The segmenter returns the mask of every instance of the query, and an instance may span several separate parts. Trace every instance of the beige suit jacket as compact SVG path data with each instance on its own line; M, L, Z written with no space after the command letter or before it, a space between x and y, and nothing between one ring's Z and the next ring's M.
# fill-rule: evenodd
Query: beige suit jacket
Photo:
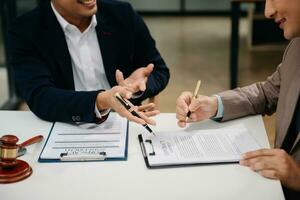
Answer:
M223 121L237 118L253 114L266 114L270 115L276 112L276 132L275 147L277 148L281 147L283 141L287 133L294 114L299 95L300 87L300 38L296 38L290 42L284 54L282 62L277 69L265 82L261 82L245 87L223 92L219 94L221 96L224 107L224 114ZM296 145L300 138L300 133L295 141L291 154L300 164L300 151L299 144L297 148Z

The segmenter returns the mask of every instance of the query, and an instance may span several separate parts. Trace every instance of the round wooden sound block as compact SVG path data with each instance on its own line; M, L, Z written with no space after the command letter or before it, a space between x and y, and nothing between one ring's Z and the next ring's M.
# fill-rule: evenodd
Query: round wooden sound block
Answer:
M11 168L4 168L0 166L0 183L14 183L22 180L28 177L32 174L32 169L28 164L27 162L20 160L16 160L17 163L16 166L15 166Z

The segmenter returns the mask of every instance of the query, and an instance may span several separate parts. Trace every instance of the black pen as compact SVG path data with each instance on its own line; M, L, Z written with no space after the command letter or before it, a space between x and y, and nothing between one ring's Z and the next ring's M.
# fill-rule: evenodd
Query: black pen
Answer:
M143 118L134 110L134 105L129 101L123 98L119 93L115 93L115 96L118 101L133 115L139 118ZM146 122L145 124L141 125L144 127L151 133L155 136L155 134L152 130L148 125Z

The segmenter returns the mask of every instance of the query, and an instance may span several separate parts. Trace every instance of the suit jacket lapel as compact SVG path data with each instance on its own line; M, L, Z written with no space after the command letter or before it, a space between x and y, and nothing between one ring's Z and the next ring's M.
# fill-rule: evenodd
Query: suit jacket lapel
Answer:
M54 56L56 63L54 64L58 65L58 69L61 70L62 76L64 79L67 89L74 89L74 83L72 67L71 59L65 37L64 33L52 10L51 6L49 2L48 2L44 4L45 24L45 28L44 28L42 33L41 34L42 40L48 48L44 49L49 49L49 53Z
M111 87L112 86L117 85L115 77L115 72L117 68L116 63L116 57L117 57L115 49L114 50L115 45L114 41L115 33L113 28L109 22L109 17L108 19L103 11L102 13L103 8L101 11L96 14L98 23L96 27L96 30L99 43L100 49L102 56L104 67L106 74L108 80ZM102 7L99 6L100 10Z

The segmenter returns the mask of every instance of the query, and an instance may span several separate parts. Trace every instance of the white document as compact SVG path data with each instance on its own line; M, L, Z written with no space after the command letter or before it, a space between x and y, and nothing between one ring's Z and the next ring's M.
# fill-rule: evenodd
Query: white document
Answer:
M239 125L218 129L201 130L186 132L182 131L174 132L168 132L158 133L156 137L149 136L149 134L144 134L142 135L144 147L143 152L147 158L150 166L178 165L185 164L210 163L237 162L242 158L241 154L250 151L261 149L260 145L255 140L248 132L244 126Z
M62 156L68 156L74 159L83 160L91 160L96 159L98 155L107 158L125 158L128 123L126 119L121 117L116 113L110 113L109 117L104 123L100 124L85 124L79 125L63 123L56 122L51 132L43 150L40 156L40 160L55 159L61 159Z

